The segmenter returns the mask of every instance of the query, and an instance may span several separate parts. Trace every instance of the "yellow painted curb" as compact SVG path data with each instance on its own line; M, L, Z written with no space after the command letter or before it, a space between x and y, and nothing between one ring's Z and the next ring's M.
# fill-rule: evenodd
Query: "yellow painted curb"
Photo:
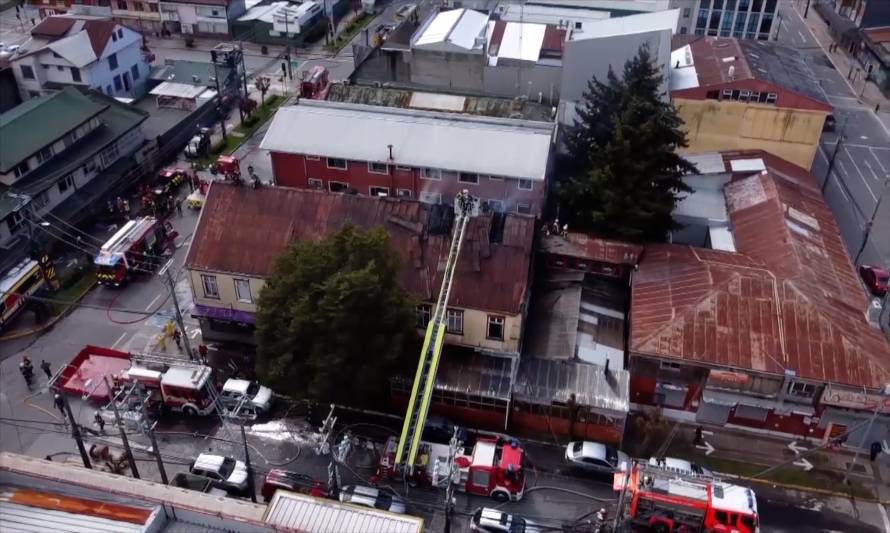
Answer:
M777 487L804 492L816 493L835 497L850 498L850 494L845 492L840 492L817 488L783 483L757 478L753 478L741 476L736 476L735 479L751 482L771 485ZM890 500L883 500L876 498L857 497L857 501L863 501L875 503L887 506L890 505Z
M67 307L65 311L54 317L45 324L23 331L8 334L0 337L0 341L12 340L32 335L46 330L51 327L60 320L66 316L76 307L75 303L80 301L96 284L95 278L85 289L82 293L72 300L72 304Z

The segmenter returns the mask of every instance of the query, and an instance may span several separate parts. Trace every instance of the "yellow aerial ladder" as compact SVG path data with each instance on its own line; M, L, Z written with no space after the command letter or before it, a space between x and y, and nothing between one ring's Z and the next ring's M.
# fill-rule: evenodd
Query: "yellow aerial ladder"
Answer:
M447 320L447 308L459 255L463 242L469 220L478 214L479 204L478 199L469 195L468 191L464 190L456 196L454 207L455 214L453 235L437 302L427 326L422 350L395 457L395 464L399 470L409 475L413 473L417 453L427 416L446 330Z

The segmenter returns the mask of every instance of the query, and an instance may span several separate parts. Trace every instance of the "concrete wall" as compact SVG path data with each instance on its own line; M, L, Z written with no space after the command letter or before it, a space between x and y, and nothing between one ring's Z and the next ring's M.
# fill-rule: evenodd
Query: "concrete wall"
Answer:
M464 90L479 92L484 90L483 76L484 60L482 54L462 54L421 50L413 50L411 54L411 82L417 84L443 88L459 91Z
M668 81L670 58L670 45L671 31L665 30L600 38L576 40L566 42L563 63L561 89L561 99L571 101L580 101L590 79L594 77L605 81L610 65L619 76L626 62L636 55L643 44L648 44L650 52L665 73L665 82L662 88L667 100Z
M510 98L518 96L525 96L534 101L540 101L552 105L557 105L561 91L562 67L558 65L533 65L525 64L521 66L517 64L512 65L499 63L496 67L485 66L483 72L485 94Z
M828 112L778 108L773 105L711 100L688 100L675 98L674 103L682 120L690 144L682 153L700 153L729 150L762 149L804 168L810 168L814 159L825 118Z

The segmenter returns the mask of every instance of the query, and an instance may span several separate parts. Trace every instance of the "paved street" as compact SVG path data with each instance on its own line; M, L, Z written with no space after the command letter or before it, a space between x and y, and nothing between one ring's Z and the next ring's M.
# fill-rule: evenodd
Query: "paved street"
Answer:
M866 222L874 216L875 223L859 260L860 264L890 265L890 192L886 183L890 178L890 104L884 104L882 112L875 113L873 103L860 99L864 85L847 80L851 65L840 63L840 54L829 54L824 34L817 41L817 35L802 18L803 8L802 2L781 2L782 19L778 42L797 48L806 56L830 103L835 107L836 132L824 134L811 171L820 181L824 181L839 137L843 134L846 138L838 151L831 178L825 192L826 198L836 217L851 259L855 258L864 243ZM811 6L807 19L815 25L819 16ZM884 195L877 212L875 207Z

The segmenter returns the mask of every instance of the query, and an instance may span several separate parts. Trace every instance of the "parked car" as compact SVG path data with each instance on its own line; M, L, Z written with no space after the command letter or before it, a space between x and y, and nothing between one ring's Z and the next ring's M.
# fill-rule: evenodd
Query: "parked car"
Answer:
M213 483L215 487L223 489L229 492L244 493L247 489L247 469L245 464L230 457L202 453L195 460L190 469L192 474L209 478Z
M649 464L653 466L657 466L683 474L688 474L705 475L710 476L714 474L711 471L697 464L684 459L668 457L662 458L660 462L657 458L653 457L649 459Z
M575 441L568 444L565 454L566 463L572 468L581 471L593 473L612 474L621 468L626 468L629 464L629 457L613 446L589 441Z
M536 523L515 514L510 514L496 509L488 508L482 508L476 510L472 517L470 527L471 531L491 533L538 533L545 530Z
M170 486L178 487L205 493L224 496L228 493L223 489L218 488L214 486L213 480L207 477L184 472L178 472L170 481Z
M317 497L329 497L329 492L325 482L314 480L311 476L280 469L271 469L265 477L263 485L261 489L261 494L265 501L270 501L276 490L281 489Z
M881 297L886 295L890 281L890 272L880 267L867 265L861 265L859 268L859 274L870 292L875 296Z
M344 487L340 490L339 497L341 502L354 504L401 514L406 513L406 507L404 501L388 492L382 491L376 488L358 485L349 485Z
M227 409L233 409L241 404L240 416L250 416L254 417L266 414L271 410L273 399L272 391L267 387L260 385L254 381L233 378L227 380L223 386L219 396L222 405ZM242 403L242 398L246 396L247 400Z

